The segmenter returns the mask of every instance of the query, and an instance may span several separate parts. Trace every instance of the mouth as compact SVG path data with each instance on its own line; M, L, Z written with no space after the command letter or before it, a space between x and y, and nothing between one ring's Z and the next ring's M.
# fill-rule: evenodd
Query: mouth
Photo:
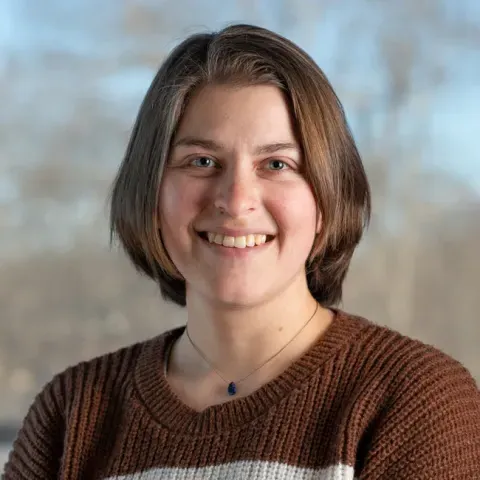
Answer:
M250 234L243 236L231 236L210 232L203 231L196 234L205 241L210 243L229 248L237 248L241 249L250 248L254 248L263 245L272 241L275 237L274 235L260 234Z

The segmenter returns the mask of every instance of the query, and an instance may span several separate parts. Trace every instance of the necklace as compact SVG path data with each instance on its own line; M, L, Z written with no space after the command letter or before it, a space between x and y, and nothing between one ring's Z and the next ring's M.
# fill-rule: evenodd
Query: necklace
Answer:
M234 396L237 392L237 385L245 380L255 373L263 367L277 356L290 344L291 344L310 322L313 318L318 310L319 304L317 303L314 313L311 316L307 321L297 332L281 349L271 356L264 362L247 375L237 381L230 381L226 380L222 374L214 367L212 363L194 342L190 336L188 329L188 322L185 329L185 331L188 339L193 347L204 361L212 368L215 372L227 385L227 392L229 396Z

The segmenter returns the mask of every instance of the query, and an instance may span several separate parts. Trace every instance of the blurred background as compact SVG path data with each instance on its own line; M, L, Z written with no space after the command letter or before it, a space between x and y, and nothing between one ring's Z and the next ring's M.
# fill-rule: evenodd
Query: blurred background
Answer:
M0 444L0 469L10 442L35 395L54 374L77 362L157 334L183 321L183 311L162 301L154 284L137 275L121 253L108 247L106 199L140 103L162 59L186 34L218 28L239 21L258 24L278 31L306 49L326 72L344 105L370 177L374 198L373 222L354 259L348 278L342 307L438 347L463 362L478 381L480 376L480 2L473 0L408 0L387 2L379 0L102 0L0 0Z

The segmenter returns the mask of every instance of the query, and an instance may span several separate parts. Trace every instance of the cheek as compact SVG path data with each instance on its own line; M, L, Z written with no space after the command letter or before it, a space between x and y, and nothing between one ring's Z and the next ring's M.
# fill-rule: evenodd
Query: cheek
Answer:
M195 222L202 211L205 200L205 187L202 182L198 182L192 181L183 175L178 175L172 174L165 177L160 191L159 204L160 208L158 213L159 223L165 245L172 257L176 256L174 251L186 251L190 250L192 241L192 231Z
M283 191L278 193L275 200L275 215L279 224L279 228L289 235L297 237L301 235L305 237L305 241L309 241L310 237L314 238L317 228L317 207L315 199L309 188L299 188L291 191Z
M185 255L190 249L190 240L188 228L191 220L190 216L193 208L189 208L189 200L186 195L182 195L182 191L189 191L181 186L181 181L173 176L166 176L163 180L159 195L159 210L157 214L162 238L164 246L170 258L177 269L184 276L184 261Z
M162 184L159 199L159 209L158 216L160 229L164 244L171 258L178 268L178 244L183 232L182 225L185 221L185 205L181 195L179 195L179 190L169 178L166 178ZM182 244L185 242L179 242Z
M192 213L192 196L194 193L192 189L185 185L181 178L171 174L166 176L162 183L159 200L160 209L159 214L161 225L176 229L181 227L187 220L188 215Z
M300 265L304 265L309 256L315 241L317 226L317 204L314 195L308 187L303 188L298 188L293 191L289 192L284 191L279 193L275 202L275 217L279 231L279 245L282 256L287 264L296 268Z

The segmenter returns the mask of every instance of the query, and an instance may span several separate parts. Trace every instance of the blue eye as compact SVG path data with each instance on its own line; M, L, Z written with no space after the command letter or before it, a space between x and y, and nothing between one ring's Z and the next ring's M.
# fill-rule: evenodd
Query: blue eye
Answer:
M205 156L201 156L192 160L191 164L198 167L204 168L215 167L216 165L214 161L210 158Z
M288 165L284 162L280 160L276 159L275 160L271 160L269 163L269 169L279 171L288 168Z

